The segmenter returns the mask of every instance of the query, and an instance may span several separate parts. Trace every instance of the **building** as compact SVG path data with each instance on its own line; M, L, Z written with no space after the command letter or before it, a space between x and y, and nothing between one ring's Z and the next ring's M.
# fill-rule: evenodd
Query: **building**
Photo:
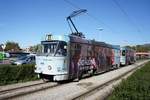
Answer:
M137 59L146 58L150 58L150 52L136 52L136 55Z

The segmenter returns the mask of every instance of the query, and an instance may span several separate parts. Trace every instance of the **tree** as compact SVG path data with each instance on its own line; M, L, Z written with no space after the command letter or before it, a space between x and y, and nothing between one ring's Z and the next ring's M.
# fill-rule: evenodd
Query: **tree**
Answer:
M124 47L132 49L134 48L132 46L128 46L128 45Z
M6 51L20 51L20 47L18 43L14 42L11 42L10 41L6 42L5 52Z
M150 45L138 45L134 46L126 46L127 48L131 48L132 49L137 51L135 52L149 52L150 50Z
M36 44L38 45L31 46L29 49L29 51L34 52L32 53L37 53L42 52L42 45L40 44Z

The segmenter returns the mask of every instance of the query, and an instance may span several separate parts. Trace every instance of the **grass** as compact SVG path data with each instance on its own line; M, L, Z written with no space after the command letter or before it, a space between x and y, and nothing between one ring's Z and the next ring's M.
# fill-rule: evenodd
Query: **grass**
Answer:
M140 69L139 69L126 79L127 80L122 80L121 84L117 87L116 86L111 96L108 97L108 100L150 100L150 62L147 63L147 64Z

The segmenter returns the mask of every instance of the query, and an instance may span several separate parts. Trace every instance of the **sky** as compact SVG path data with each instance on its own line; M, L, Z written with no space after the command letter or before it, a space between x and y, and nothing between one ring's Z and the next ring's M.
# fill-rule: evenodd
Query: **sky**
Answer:
M33 45L39 44L41 40L44 40L45 35L49 33L56 35L66 34L70 34L71 32L69 28L68 24L65 18L70 15L73 11L81 9L86 9L87 13L82 14L73 18L72 18L78 30L79 31L84 33L87 39L94 39L98 41L103 41L107 43L121 45L134 45L141 44L150 43L150 31L149 33L150 25L150 0L0 0L0 44L4 44L8 41L18 42L22 49Z

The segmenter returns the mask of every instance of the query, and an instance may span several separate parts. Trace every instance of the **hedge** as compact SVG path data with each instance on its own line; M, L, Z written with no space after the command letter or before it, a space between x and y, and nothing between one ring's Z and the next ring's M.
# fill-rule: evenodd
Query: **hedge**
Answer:
M12 84L13 83L24 82L33 80L37 80L38 79L37 74L34 73L35 66L30 64L30 65L28 64L26 65L18 65L20 66L14 65L0 65L0 85Z
M148 63L143 67L140 69L139 69L125 80L123 80L119 86L115 88L115 89L112 94L108 99L109 100L150 100L150 62Z

